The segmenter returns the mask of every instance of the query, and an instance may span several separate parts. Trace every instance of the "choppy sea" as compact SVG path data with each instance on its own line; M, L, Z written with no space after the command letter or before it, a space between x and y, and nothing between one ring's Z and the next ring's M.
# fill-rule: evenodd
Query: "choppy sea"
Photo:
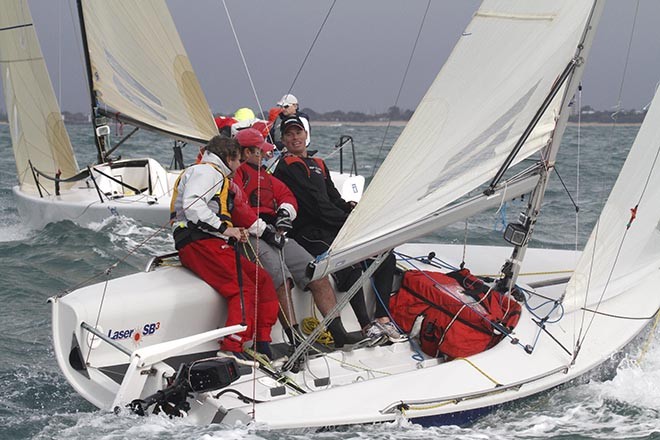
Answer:
M30 230L22 225L11 190L17 179L7 125L0 126L0 439L258 439L470 439L660 439L660 329L647 329L638 342L627 348L622 360L612 362L578 381L496 411L468 426L450 426L427 428L405 422L353 427L335 431L294 433L269 431L263 427L224 428L190 426L185 420L156 417L120 416L100 411L77 395L59 372L51 346L50 313L47 298L87 279L89 275L107 267L154 233L156 229L125 218L114 218L89 228L82 228L70 222L51 224L42 230ZM560 180L556 175L548 192L542 218L536 230L533 246L571 249L583 246L637 131L638 126L569 126L565 135L558 165ZM354 139L359 173L370 176L378 157L382 158L400 132L400 127L379 127L339 125L314 127L313 138L321 157L328 157L339 135L350 135ZM503 244L501 230L506 219L514 219L522 208L521 202L510 202L499 210L482 214L468 224L467 241L483 244ZM171 143L149 134L141 134L129 142L123 153L126 157L155 156L168 165L171 160ZM151 254L171 250L173 245L167 233L162 231L113 271L116 276L140 270ZM69 125L69 130L80 165L94 162L95 155L89 125ZM423 239L462 243L465 236L465 224L460 222ZM327 159L335 170L339 165L338 154ZM188 164L197 152L189 147L185 153ZM577 217L573 201L581 208ZM648 350L643 350L644 342L650 342ZM351 163L347 154L343 164Z

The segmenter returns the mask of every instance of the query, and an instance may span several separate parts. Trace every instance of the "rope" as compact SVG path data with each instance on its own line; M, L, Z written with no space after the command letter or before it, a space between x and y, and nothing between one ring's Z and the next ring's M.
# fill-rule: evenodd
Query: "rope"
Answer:
M501 386L502 384L500 383L492 377L470 360L466 358L457 358L454 360L461 360L469 364L470 365L481 374L489 380L496 386Z
M259 111L263 116L263 109L258 96L253 80L251 76L249 68L241 46L230 14L225 0L222 0L222 3L232 32L244 66L251 88L258 106Z
M580 185L580 170L581 148L581 119L582 97L582 84L580 83L578 87L578 112L577 135L577 148L576 171L576 187L575 196L576 200L575 204L579 207ZM579 209L577 209L575 215L575 251L579 251Z
M656 317L653 325L648 337L645 342L641 350L641 352L636 361L637 364L640 364L643 360L647 352L654 337L655 330L660 320L660 311L656 313Z
M315 317L308 317L303 319L300 328L303 333L308 336L320 325L320 321ZM330 332L326 329L319 334L315 341L323 345L328 346L332 345L334 342L333 338Z

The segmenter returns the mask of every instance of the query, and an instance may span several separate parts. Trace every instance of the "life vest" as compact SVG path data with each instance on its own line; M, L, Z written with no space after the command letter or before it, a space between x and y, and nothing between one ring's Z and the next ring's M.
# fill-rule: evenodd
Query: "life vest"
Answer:
M419 337L422 351L433 358L443 355L450 359L469 356L486 350L497 344L504 336L497 326L511 331L520 319L521 307L510 295L506 295L492 289L481 280L473 275L467 269L446 273L411 270L404 273L402 284L398 292L390 298L389 308L396 323L406 332L410 332L417 318L422 319Z
M288 166L295 163L301 163L305 168L309 178L311 175L311 171L307 163L300 157L293 155L286 155L283 159ZM328 176L327 169L323 160L319 158L313 157L307 157L316 162L319 167L322 171L324 177Z
M231 126L239 121L232 117L219 116L214 118L214 121L220 133L228 136L231 135Z
M181 178L185 172L184 170L178 177L174 184L172 197L170 205L170 220L175 240L175 246L178 250L187 243L200 239L209 238L215 236L208 233L194 223L187 221L183 210L187 208L180 205L178 188ZM218 216L220 220L227 227L233 227L231 212L234 206L234 193L230 190L231 182L215 164L206 162L192 166L207 165L213 167L223 178L222 187L216 192L208 203L209 208Z
M272 178L264 169L257 170L249 164L245 164L236 171L241 174L242 184L242 189L246 196L249 207L258 208L259 214L275 215L278 206L275 192L273 187ZM261 185L258 184L260 179Z

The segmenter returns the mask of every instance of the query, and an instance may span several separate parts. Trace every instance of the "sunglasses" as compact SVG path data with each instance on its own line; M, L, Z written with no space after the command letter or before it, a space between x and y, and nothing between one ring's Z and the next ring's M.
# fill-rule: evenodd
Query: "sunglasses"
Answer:
M292 106L290 105L283 105L281 106L283 109L287 109Z

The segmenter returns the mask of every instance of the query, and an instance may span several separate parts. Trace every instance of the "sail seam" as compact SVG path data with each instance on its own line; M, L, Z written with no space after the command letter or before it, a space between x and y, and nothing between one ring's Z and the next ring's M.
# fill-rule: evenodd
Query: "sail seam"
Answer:
M11 63L28 62L40 60L41 60L45 59L42 57L33 57L29 58L11 59L0 59L0 63Z
M23 24L11 26L3 28L0 28L0 31L5 31L23 28L28 27L32 27L33 25L33 23L26 23L28 24Z

